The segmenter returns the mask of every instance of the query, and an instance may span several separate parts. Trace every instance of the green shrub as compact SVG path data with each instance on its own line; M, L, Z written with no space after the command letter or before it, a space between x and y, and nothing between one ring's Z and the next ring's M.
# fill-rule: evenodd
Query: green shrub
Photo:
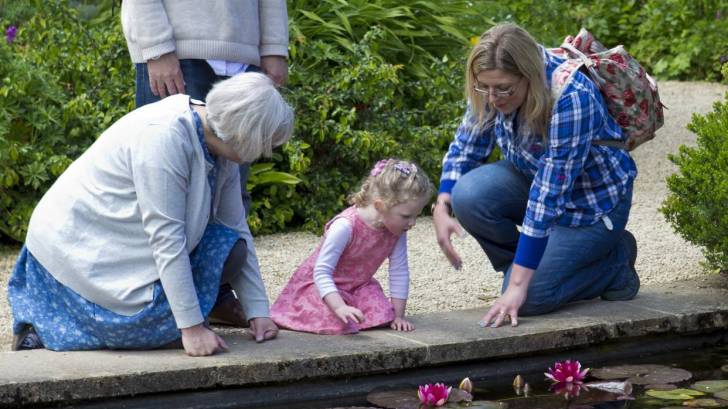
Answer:
M670 160L678 166L679 172L668 177L667 182L670 193L665 201L661 210L677 232L687 240L704 248L708 268L728 271L728 204L728 93L725 100L714 104L714 111L704 116L694 115L688 128L697 134L697 147L681 146L678 154L670 156Z
M300 226L316 232L334 214L346 206L346 198L377 160L394 156L416 160L436 180L439 172L442 155L452 137L458 117L462 112L461 69L463 62L443 57L428 64L429 76L421 78L407 73L402 66L389 63L372 50L386 34L376 26L349 50L324 41L304 41L296 45L299 55L318 56L319 61L311 66L301 64L294 58L290 73L288 98L294 106L296 113L295 138L283 147L277 162L278 168L303 180L299 185L271 185L252 191L254 201L249 222L257 231L266 232L288 225Z
M614 0L610 1L596 0L544 0L535 8L532 0L512 0L508 2L489 2L489 15L497 21L513 21L523 26L539 41L548 46L558 46L567 34L576 34L581 27L587 28L606 46L611 47L621 44L645 66L646 70L658 78L664 79L721 81L721 58L728 48L728 22L725 2L710 0Z
M532 0L429 0L288 0L290 43L290 79L286 95L297 111L296 138L275 152L271 160L254 166L249 184L254 200L249 221L254 234L304 227L316 232L327 219L346 205L345 199L375 161L389 155L418 161L437 183L441 160L464 108L462 85L464 59L470 41L497 21L514 21L526 27L541 43L552 47L584 25L607 45L624 44L651 72L662 78L705 80L721 79L720 59L728 37L724 6L712 0L619 0L609 1L544 0L535 8ZM117 0L33 0L19 1L0 0L0 26L18 25L18 36L11 46L0 39L0 236L21 241L34 204L53 181L107 126L133 108L134 76L119 21ZM728 82L728 68L724 68L723 80Z
M131 109L133 105L134 80L124 43L118 16L109 15L93 22L80 20L76 10L63 1L46 1L34 0L26 3L26 8L36 10L30 18L19 25L16 40L10 45L3 39L0 45L0 163L0 234L19 241L23 240L30 215L37 201L61 172L93 142L94 138L113 122ZM5 27L18 22L4 20L4 15L0 22Z

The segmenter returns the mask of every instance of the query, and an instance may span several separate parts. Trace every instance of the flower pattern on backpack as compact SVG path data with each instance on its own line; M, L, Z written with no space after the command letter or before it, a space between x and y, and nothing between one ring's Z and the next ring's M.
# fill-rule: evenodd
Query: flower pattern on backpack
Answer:
M552 94L557 100L573 74L583 66L587 68L589 75L603 94L609 113L621 127L626 138L625 149L631 150L654 137L655 132L664 124L663 105L660 101L656 83L644 70L640 64L621 45L610 49L606 48L586 30L582 28L576 37L568 36L560 48L550 49L549 53L568 59L555 70L552 76Z

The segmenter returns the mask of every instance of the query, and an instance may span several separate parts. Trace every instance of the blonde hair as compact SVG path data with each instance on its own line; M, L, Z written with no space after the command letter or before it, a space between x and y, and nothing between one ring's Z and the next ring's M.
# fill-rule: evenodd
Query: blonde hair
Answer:
M497 69L527 79L528 89L525 101L521 109L521 119L536 135L540 135L545 139L550 119L553 101L546 84L544 63L541 49L529 33L517 25L510 23L503 23L494 26L482 34L478 42L472 49L467 62L465 77L466 88L465 93L471 105L472 114L477 115L479 127L493 120L496 110L490 106L484 98L475 91L474 87L478 84L477 75L484 71Z
M349 202L357 207L364 207L371 204L377 199L382 200L388 209L411 200L431 197L434 191L434 187L424 170L411 162L392 158L379 161L363 181L359 191L349 196Z
M206 99L208 123L218 137L230 145L244 162L251 162L262 156L270 157L273 148L283 144L292 136L294 120L293 110L276 89L274 82L264 74L251 72L239 74L215 84L207 95Z

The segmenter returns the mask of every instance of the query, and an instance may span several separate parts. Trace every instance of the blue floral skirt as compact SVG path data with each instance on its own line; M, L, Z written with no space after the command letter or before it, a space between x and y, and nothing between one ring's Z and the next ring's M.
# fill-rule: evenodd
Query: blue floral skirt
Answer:
M181 335L177 327L166 296L159 281L155 282L152 302L137 314L130 316L120 315L91 302L57 281L35 258L24 245L20 253L8 285L8 297L13 317L13 333L18 334L26 324L32 325L46 348L57 351L109 349L150 349L159 347L178 339ZM230 228L217 224L208 224L200 242L190 256L194 284L203 316L207 316L214 305L218 294L223 266L233 246L239 238L239 234Z

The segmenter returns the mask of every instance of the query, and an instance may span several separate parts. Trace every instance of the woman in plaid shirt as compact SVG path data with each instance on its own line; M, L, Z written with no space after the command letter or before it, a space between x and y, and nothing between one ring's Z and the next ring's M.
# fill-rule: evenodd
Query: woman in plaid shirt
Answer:
M504 273L502 294L484 316L480 325L498 327L509 317L512 325L517 325L519 315L545 314L569 302L600 297L606 300L628 300L634 298L639 288L639 279L634 268L637 251L635 238L625 228L630 210L633 181L637 174L636 165L626 150L594 143L605 140L622 141L626 139L617 123L610 117L600 91L585 74L577 71L557 101L552 98L550 89L551 73L564 60L550 54L523 29L513 24L499 24L484 33L469 55L466 82L469 107L444 158L438 198L432 210L438 243L452 264L458 269L462 261L450 243L451 234L460 232L460 224L477 239L495 269ZM485 164L496 146L504 160Z

